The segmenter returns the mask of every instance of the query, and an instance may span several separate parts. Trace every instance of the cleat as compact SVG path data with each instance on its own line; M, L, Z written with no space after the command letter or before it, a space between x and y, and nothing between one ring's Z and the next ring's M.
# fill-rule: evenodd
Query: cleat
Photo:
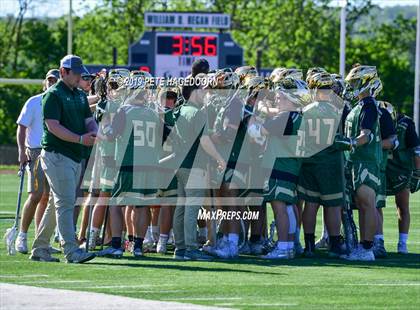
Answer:
M197 243L200 245L204 245L207 241L207 237L205 236L200 236L200 234L197 238Z
M258 241L256 242L250 242L249 247L250 245L251 254L254 255L258 255L256 256L262 255L262 254L264 251L264 245L263 241Z
M66 259L66 262L69 263L75 263L79 264L87 262L95 258L96 256L96 254L92 253L87 253L83 250L81 249L79 249L70 254L70 257Z
M261 256L261 258L271 260L289 259L291 258L289 250L281 250L276 247L272 251L267 254L263 256Z
M311 258L315 257L315 253L312 249L308 248L305 248L303 252L303 257L307 258Z
M109 247L97 253L97 256L100 257L105 257L118 259L122 257L123 256L123 252L122 249L116 249L112 247Z
M134 251L133 250L134 243L131 241L126 240L124 244L125 251L130 252Z
M167 239L158 238L160 239L159 240L156 247L156 252L162 254L166 254L167 252Z
M15 246L15 250L20 253L23 254L27 254L28 252L27 241L27 237L19 234L16 240Z
M372 249L368 250L364 249L363 247L359 247L351 252L349 255L343 255L339 257L350 261L375 261L375 257Z
M133 256L136 258L138 258L143 257L143 253L141 248L134 248L132 252Z
M173 257L176 260L184 260L184 258L186 250L184 249L175 249Z
M407 244L402 242L398 242L397 248L398 250L396 251L400 254L407 254L409 253L407 248Z
M304 252L304 250L300 242L295 242L294 245L294 250L296 255L302 255Z
M387 253L384 244L384 240L380 239L374 241L373 251L375 258L385 258L387 257Z
M29 258L30 260L42 262L57 262L61 261L59 259L52 256L51 255L48 249L39 249L37 250L32 252L32 253Z
M206 254L202 251L197 249L195 250L186 250L184 256L184 260L205 261L209 261L213 260L213 257Z

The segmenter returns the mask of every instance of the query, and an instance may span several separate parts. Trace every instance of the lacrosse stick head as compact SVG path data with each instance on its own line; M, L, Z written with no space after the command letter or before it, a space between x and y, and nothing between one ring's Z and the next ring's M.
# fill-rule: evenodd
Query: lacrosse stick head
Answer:
M17 230L16 226L12 226L14 227L7 229L5 234L4 237L5 242L8 255L15 255L16 253L15 246L15 242L17 234Z

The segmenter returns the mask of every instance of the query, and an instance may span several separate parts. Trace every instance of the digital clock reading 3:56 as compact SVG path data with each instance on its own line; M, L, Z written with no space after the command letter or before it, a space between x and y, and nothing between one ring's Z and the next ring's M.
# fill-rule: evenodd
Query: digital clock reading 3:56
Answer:
M172 36L157 36L157 54L170 55L178 56L179 55L204 56L217 56L217 38L214 36L195 36L176 35Z

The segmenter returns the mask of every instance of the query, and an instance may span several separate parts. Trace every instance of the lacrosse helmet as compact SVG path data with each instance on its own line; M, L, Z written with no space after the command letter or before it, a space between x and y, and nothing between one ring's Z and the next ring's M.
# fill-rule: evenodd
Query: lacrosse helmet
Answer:
M377 71L375 66L360 65L351 69L346 78L344 79L349 86L353 93L353 97L357 98L361 94L368 92L371 96L378 95L382 88L382 84L378 77Z
M302 80L296 79L292 77L286 77L278 82L275 86L275 91L279 92L285 96L288 100L295 104L301 105L305 103L307 99L304 97L308 96L308 90L306 82Z
M238 67L235 71L236 74L238 75L239 79L240 86L243 88L247 88L244 86L246 82L245 80L250 78L258 76L258 73L255 67L251 66L241 66L243 67Z
M332 77L329 73L325 72L322 72L311 75L308 81L308 85L309 89L332 89L334 84L334 81Z
M397 112L395 108L393 107L391 103L384 101L380 101L378 102L380 107L386 109L390 114L394 122L396 122L397 118Z
M270 75L270 79L274 84L278 82L280 80L287 77L291 77L298 80L302 80L303 78L303 73L301 69L291 68L276 68Z
M309 79L310 79L312 75L317 74L315 73L327 72L327 70L321 67L312 67L308 69L306 75L306 81L309 85Z

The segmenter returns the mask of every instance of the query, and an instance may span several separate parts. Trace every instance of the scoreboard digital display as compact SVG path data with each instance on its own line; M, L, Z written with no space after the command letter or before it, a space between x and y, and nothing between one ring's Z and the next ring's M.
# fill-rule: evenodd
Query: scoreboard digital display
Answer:
M196 59L203 58L207 60L211 70L229 67L234 69L243 64L243 51L241 47L236 44L229 33L214 32L181 31L148 31L144 32L140 40L130 45L129 50L129 66L143 69L147 68L152 75L158 77L187 77L191 72L191 66Z
M218 48L217 37L212 35L208 36L198 35L158 35L157 38L157 54L164 55L168 55L179 56L183 55L196 56L217 56L218 52Z

